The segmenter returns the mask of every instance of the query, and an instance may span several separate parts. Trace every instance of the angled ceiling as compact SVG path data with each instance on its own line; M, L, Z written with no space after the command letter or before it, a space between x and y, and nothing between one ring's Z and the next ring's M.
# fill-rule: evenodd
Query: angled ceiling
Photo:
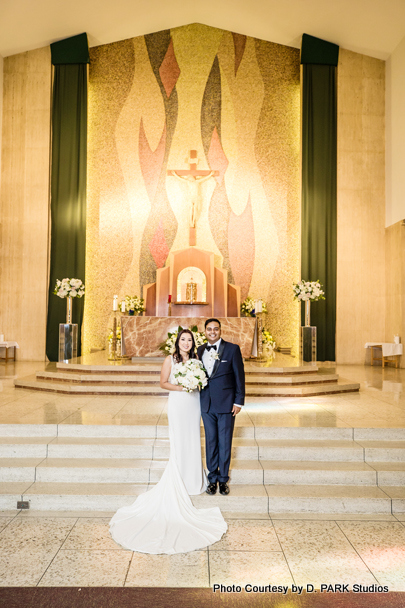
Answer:
M307 33L335 43L347 49L386 60L405 36L405 0L207 0L203 2L195 0L74 0L65 1L44 0L0 0L0 55L7 56L48 45L52 42L87 31L90 47L196 22L299 48L302 33Z

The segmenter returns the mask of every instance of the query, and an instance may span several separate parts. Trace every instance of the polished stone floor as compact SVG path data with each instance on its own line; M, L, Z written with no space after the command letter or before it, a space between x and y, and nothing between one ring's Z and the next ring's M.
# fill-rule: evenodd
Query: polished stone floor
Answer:
M405 370L365 366L338 366L328 367L328 373L335 369L341 378L362 383L360 392L310 397L250 397L236 422L240 425L310 427L322 426L341 427L386 427L405 428ZM2 363L0 365L0 424L149 424L165 424L165 411L166 397L156 397L107 395L71 396L14 388L13 382L15 378L29 375L46 367L46 363L30 362Z
M310 583L317 587L322 583L374 584L387 585L391 591L405 591L405 515L372 515L362 516L315 514L279 514L275 516L244 513L224 514L229 524L229 531L222 540L205 550L174 556L151 556L123 550L110 539L107 525L112 513L2 511L0 515L0 586L127 586L208 587L214 584L253 584L300 585ZM335 366L341 377L361 382L361 393L308 398L250 399L238 420L240 425L310 427L405 428L405 371L357 366ZM0 424L166 424L165 398L89 396L73 398L69 396L38 393L13 388L13 379L42 369L39 363L0 364Z
M1 512L0 517L0 586L108 586L209 587L215 584L305 585L309 582L317 588L323 583L338 583L370 585L376 584L387 585L391 591L405 591L405 524L391 516L359 517L355 519L330 519L326 516L303 516L292 519L257 519L248 514L238 514L236 519L227 518L229 530L222 540L204 550L171 556L163 555L146 555L123 550L109 537L108 524L110 513L59 513Z

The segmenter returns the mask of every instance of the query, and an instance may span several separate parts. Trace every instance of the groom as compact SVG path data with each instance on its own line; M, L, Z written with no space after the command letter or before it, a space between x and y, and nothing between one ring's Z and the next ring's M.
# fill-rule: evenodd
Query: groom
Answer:
M211 318L205 321L205 333L208 343L199 347L197 351L198 357L203 363L209 377L208 385L202 389L200 396L202 417L205 429L206 457L209 484L206 492L211 495L215 495L219 481L219 492L223 495L229 494L228 482L229 478L228 474L231 457L232 439L235 417L240 411L244 403L245 391L245 381L243 361L239 346L221 339L221 325L219 319Z

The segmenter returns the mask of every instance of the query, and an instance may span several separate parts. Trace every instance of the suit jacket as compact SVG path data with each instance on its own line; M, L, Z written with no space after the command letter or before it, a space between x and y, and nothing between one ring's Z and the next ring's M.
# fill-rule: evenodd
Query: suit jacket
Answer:
M207 412L211 409L217 413L231 413L234 404L243 406L245 397L245 378L243 360L239 346L221 339L218 353L219 359L215 361L214 367L207 386L201 390L200 397L202 412ZM201 360L207 344L198 347L197 353L200 360Z

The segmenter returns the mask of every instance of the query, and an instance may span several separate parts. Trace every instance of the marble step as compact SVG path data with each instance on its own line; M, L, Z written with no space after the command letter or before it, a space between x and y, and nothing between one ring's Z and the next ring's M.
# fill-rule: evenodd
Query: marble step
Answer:
M259 459L264 460L319 461L340 462L359 462L364 461L364 449L360 443L348 440L315 440L257 439L259 450Z
M291 461L336 462L405 462L405 442L389 441L369 441L296 439L258 439L234 436L232 448L232 457L241 460ZM168 437L86 437L69 436L47 437L36 436L30 437L9 437L0 437L0 458L90 458L159 459L168 458L170 449ZM202 454L204 449L204 437L201 441Z
M94 385L111 386L131 384L134 385L159 385L160 377L160 369L155 372L138 372L134 374L127 373L122 375L101 373L85 374L55 372L49 371L38 372L34 375L37 381L67 382L88 385ZM267 384L271 386L301 385L314 384L336 383L339 378L337 374L303 374L299 375L253 374L246 373L246 385L260 385Z
M405 509L405 489L388 486L381 488L373 486L285 485L233 484L229 496L203 494L191 497L193 504L200 509L216 506L227 512L274 513L363 513L403 513ZM9 482L0 485L0 508L4 510L16 509L17 500L29 501L31 510L94 511L114 511L122 506L132 504L136 497L154 484L108 483L97 484L93 483Z
M331 485L265 485L269 500L269 513L301 513L305 512L320 513L390 513L393 507L391 497L381 488L375 486Z
M145 372L159 373L163 362L163 358L154 358L154 361L132 362L121 362L101 364L100 365L94 364L68 363L58 362L56 365L57 370L62 372L84 374L91 374L106 373L111 375L116 374L147 373ZM317 366L312 364L300 365L293 365L285 367L277 367L267 363L245 361L244 366L246 374L290 375L311 374L315 374L320 370Z
M131 395L141 395L168 396L168 391L162 390L158 384L144 384L146 383L112 385L105 384L91 385L87 384L50 381L37 381L34 375L29 377L18 379L14 381L16 388L23 388L34 390L74 395L84 394L89 395L118 395L122 394ZM254 385L247 384L246 391L246 397L301 397L350 392L357 392L361 386L357 383L340 381L328 383L316 383L312 385L297 386L293 385L289 386Z
M306 397L323 395L328 394L336 394L343 393L358 392L360 388L360 384L347 381L341 379L337 382L325 383L319 383L311 385L297 386L282 386L272 387L268 385L259 386L247 385L246 390L246 396L254 397Z
M376 461L397 462L405 462L405 441L363 441L361 442L365 449L365 456L366 460L372 462Z
M327 485L332 484L355 485L376 485L405 486L405 463L380 462L372 463L358 462L304 461L242 460L232 459L230 476L233 483L296 485L305 484ZM0 458L0 482L17 481L42 481L51 482L62 481L76 483L84 482L105 483L121 482L132 483L139 482L146 483L159 481L167 463L167 459L85 458Z
M92 385L75 382L70 383L66 382L42 380L37 380L35 376L28 376L30 377L16 379L14 382L15 388L23 388L47 392L54 392L63 394L78 395L82 394L91 395L118 395L122 394L137 395L168 396L169 392L163 389L157 384L153 384L137 383L136 385L126 384L113 385L104 384Z
M156 483L160 479L167 464L168 460L116 459L75 458L69 459L56 458L36 459L17 459L0 459L0 482L24 481L86 483ZM241 483L262 484L264 479L262 466L257 460L243 461L234 459L232 463L232 483L241 484Z
M405 464L379 463L375 466L362 462L336 462L241 460L233 459L231 463L230 477L233 484L263 484L296 485L305 484L310 485L391 485L399 486L404 485L405 473ZM44 459L10 458L0 460L0 482L26 481L84 483L154 483L160 480L168 459L155 460L112 458L107 459L87 458L48 458Z
M354 440L361 444L365 441L372 441L387 442L390 447L393 441L401 441L405 436L405 429L400 427L388 428L381 427L367 428L300 426L267 426L260 419L260 415L250 411L250 416L246 417L241 415L237 416L234 432L234 437L281 440ZM53 438L57 436L62 437L128 437L168 438L168 425L163 423L159 424L68 424L62 423L60 424L0 424L0 437L6 438L15 437L44 437ZM204 434L204 429L202 425L200 433Z

